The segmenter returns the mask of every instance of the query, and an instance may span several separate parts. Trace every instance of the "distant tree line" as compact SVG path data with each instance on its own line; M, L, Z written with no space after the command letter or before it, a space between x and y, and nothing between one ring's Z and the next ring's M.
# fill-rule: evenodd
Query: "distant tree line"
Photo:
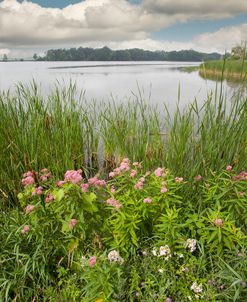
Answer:
M164 51L150 51L136 48L132 49L120 50L111 50L110 48L106 47L96 49L79 47L80 48L60 49L51 49L46 52L45 56L41 57L34 53L33 59L37 61L195 61L216 60L220 59L221 55L217 53L210 53L210 54L198 52L193 50L188 50L172 51L168 52Z

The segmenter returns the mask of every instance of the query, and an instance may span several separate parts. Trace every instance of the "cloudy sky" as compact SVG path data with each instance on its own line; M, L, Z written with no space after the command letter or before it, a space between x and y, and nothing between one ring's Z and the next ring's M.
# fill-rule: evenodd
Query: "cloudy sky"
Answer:
M123 49L136 47L153 50L167 50L192 49L208 52L218 51L222 53L235 45L247 40L247 0L147 0L35 0L29 1L5 0L0 1L0 55L6 54L10 57L31 57L34 52L41 54L48 49L62 47L75 47L82 46L101 47L106 45L113 49Z

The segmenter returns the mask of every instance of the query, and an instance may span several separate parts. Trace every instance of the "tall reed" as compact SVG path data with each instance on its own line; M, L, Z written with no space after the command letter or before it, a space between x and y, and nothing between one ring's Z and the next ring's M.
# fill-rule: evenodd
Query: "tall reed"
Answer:
M130 99L128 103L121 104L113 101L105 102L87 101L83 94L78 93L75 86L71 84L68 88L56 87L48 97L44 98L41 94L37 85L33 82L29 87L19 84L14 92L0 93L0 195L14 201L19 190L21 174L27 170L38 170L44 168L50 169L55 176L61 178L65 170L82 168L86 177L99 171L104 174L110 171L122 158L126 156L135 161L142 161L145 169L164 165L172 168L175 173L186 178L192 178L199 174L206 176L209 170L217 170L229 164L235 165L239 169L247 169L247 156L247 99L240 94L232 101L226 100L222 90L210 94L201 108L196 100L185 110L177 106L175 113L170 113L166 106L161 110L151 105L140 97Z

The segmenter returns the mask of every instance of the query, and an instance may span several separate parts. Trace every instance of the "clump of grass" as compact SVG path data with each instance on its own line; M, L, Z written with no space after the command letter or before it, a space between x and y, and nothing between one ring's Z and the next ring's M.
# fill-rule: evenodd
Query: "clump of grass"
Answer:
M77 92L75 86L71 85L66 89L58 86L48 97L44 98L41 94L36 84L32 83L29 88L20 84L14 92L0 93L0 153L0 196L10 201L14 201L19 190L21 174L27 170L39 170L45 167L51 170L54 176L58 178L62 176L65 170L82 168L85 178L99 171L104 174L113 168L125 156L135 161L142 161L143 166L147 169L163 165L171 167L176 174L190 179L199 174L207 175L208 171L220 169L228 164L235 165L237 169L246 169L247 142L247 101L243 96L237 95L234 101L230 102L225 100L222 92L209 95L201 108L196 100L184 111L178 107L172 115L166 107L161 111L151 105L140 97L136 97L124 105L113 101L97 103L85 100L84 95Z

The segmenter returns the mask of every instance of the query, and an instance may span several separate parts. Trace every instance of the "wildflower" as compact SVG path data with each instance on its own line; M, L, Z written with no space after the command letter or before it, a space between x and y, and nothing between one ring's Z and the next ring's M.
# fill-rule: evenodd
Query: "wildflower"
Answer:
M45 200L46 203L50 203L49 202L54 200L54 196L50 193L49 193Z
M129 171L130 170L130 166L129 162L124 162L122 161L119 167L120 170L123 171Z
M195 178L195 181L200 181L204 178L200 175L196 175L198 176L195 176L194 180Z
M239 257L243 256L242 255L242 254L239 250L237 253L238 258Z
M133 165L138 168L141 169L142 169L142 165L138 162L134 162Z
M69 228L72 229L75 227L78 222L76 219L71 219L69 223Z
M75 184L81 181L82 179L82 175L81 177L82 170L69 170L65 173L64 178L65 179L63 180L68 181L72 183Z
M143 182L139 181L135 184L134 188L136 189L140 189L139 190L143 189Z
M137 291L135 294L136 297L139 297L140 295L139 291L138 293Z
M23 174L23 178L29 177L33 177L34 172L30 171L27 171L27 172Z
M56 185L58 187L62 187L65 183L65 181L60 181L62 180L58 181L57 180Z
M227 171L231 171L233 167L230 165L229 164L226 168Z
M134 177L137 173L137 170L132 170L131 174L130 172L130 177Z
M168 190L166 187L162 187L160 191L161 193L165 193L169 191Z
M47 181L47 179L52 177L51 173L50 172L45 174L44 174L40 176L40 180L43 181Z
M85 184L81 184L80 187L83 193L84 192L85 193L89 191L89 184L87 183L83 183Z
M26 214L32 213L31 212L34 210L35 206L33 205L27 205L26 209L25 210Z
M96 263L97 259L97 257L95 256L91 256L93 257L90 257L89 261L89 265L90 267L94 267Z
M82 256L80 262L81 262L81 266L82 268L86 266L87 261L85 256Z
M172 302L172 299L169 297L167 297L165 301L166 302Z
M114 172L110 172L109 175L110 178L112 178L116 175L115 174Z
M106 202L107 204L112 206L116 208L117 209L119 209L121 206L121 204L116 200L112 198L110 198L106 200Z
M241 281L240 283L241 287L246 288L247 287L247 283L245 281Z
M40 172L44 174L47 173L48 173L48 169L45 168L40 171Z
M146 203L152 203L152 199L148 197L149 198L145 198L143 202Z
M130 160L127 158L125 158L121 161L125 163L130 163Z
M117 193L116 192L116 190L114 186L113 185L110 189L110 192L113 194Z
M196 239L187 239L187 241L185 243L185 247L190 249L190 252L192 252L196 250L196 246L197 242Z
M145 174L145 176L150 176L151 172L152 171L147 171Z
M181 177L175 177L175 181L176 183L180 183L183 182L183 178Z
M163 176L164 168L158 168L154 171L154 175L157 177L159 177Z
M30 176L26 176L26 177L22 179L22 184L23 186L27 186L31 185L35 183L35 178L34 180L33 176L31 176L28 174Z
M243 197L245 193L243 192L239 192L239 196L242 197Z
M153 248L152 253L154 256L157 256L157 252L156 248Z
M224 224L223 220L219 218L214 220L214 224L219 227L222 227Z
M144 288L145 286L145 282L141 282L141 288Z
M33 197L35 195L42 195L43 193L42 189L44 189L40 186L36 188L35 188L33 192L32 193Z
M162 274L164 271L162 268L159 268L157 271Z
M225 288L225 285L223 284L219 286L219 289L222 290Z
M160 246L160 256L165 256L165 260L168 260L171 256L171 251L168 245L164 245L166 246Z
M145 178L143 177L142 177L138 180L143 183L145 182Z
M124 261L122 257L119 255L118 251L114 250L112 252L111 250L108 254L108 260L111 262L118 262L122 263Z
M203 289L203 288L202 284L197 284L197 282L194 282L191 287L191 290L193 290L195 294L196 293L202 293Z
M208 285L213 286L214 286L215 282L212 280L208 280Z
M25 225L21 232L22 236L23 235L30 230L30 226L29 225Z

